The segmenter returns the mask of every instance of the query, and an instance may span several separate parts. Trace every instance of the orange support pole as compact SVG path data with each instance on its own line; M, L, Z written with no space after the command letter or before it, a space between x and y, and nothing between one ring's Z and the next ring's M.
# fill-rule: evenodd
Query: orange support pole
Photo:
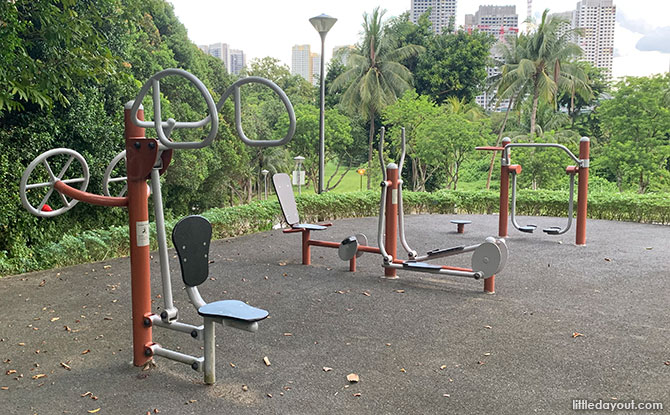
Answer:
M398 201L399 172L396 164L392 163L387 166L387 179L390 184L387 190L386 200L385 247L387 252L393 259L397 259L397 241ZM385 268L385 277L390 278L397 278L396 270L392 268Z
M310 237L310 230L302 230L302 265L311 265L311 260Z
M494 294L495 292L495 275L492 275L492 276L484 280L484 292L488 294Z
M145 317L151 315L150 258L150 250L147 178L156 161L158 153L158 146L156 140L145 138L145 129L134 125L130 118L130 108L133 103L128 103L125 108L124 119L128 177L127 184L130 242L132 313L133 341L133 362L135 366L142 366L152 358L145 355L145 348L152 344L152 328L144 324ZM144 112L141 108L137 114L138 119L144 120Z
M502 153L500 179L500 190L499 213L499 237L508 237L508 232L509 186L509 171L507 163L504 156L505 152L503 151ZM506 147L512 141L506 137L502 141L502 148Z
M580 139L579 160L586 165L584 167L580 166L578 172L578 202L576 226L576 245L586 245L586 229L587 209L588 187L589 169L590 145L590 141L588 137L583 137Z

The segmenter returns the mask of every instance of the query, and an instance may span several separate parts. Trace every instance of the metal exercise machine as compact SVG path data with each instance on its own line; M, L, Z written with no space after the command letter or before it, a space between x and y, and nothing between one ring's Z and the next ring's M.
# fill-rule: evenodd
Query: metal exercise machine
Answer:
M289 233L298 232L302 234L302 264L307 265L311 264L311 246L337 248L340 259L350 262L350 271L356 271L356 258L361 256L364 252L382 254L385 277L396 278L396 269L404 269L412 271L481 279L485 278L484 291L488 293L495 292L495 275L503 269L509 254L504 240L489 237L482 244L431 250L424 255L418 255L416 251L410 248L405 237L404 216L402 205L402 181L399 177L399 167L394 163L385 166L383 157L384 127L380 135L379 155L383 176L378 227L378 247L367 246L367 238L362 234L350 236L339 243L311 239L311 230L323 230L331 224L320 225L300 224L288 175L274 175L273 180L278 198L286 221L290 227L282 232ZM425 261L461 254L473 252L471 263L472 269L430 264ZM397 258L397 244L398 234L402 245L410 257L406 260ZM401 170L405 156L405 137L403 128L402 137L402 152L400 164Z
M103 206L127 207L129 219L133 341L133 362L135 366L143 366L151 362L153 356L161 356L190 365L195 370L204 372L205 384L215 383L215 342L214 323L254 332L258 327L257 322L267 317L267 312L238 301L230 300L205 303L196 287L207 278L208 266L207 260L211 227L202 217L186 217L175 226L173 238L180 260L182 275L190 301L204 319L204 325L192 325L179 321L179 312L173 301L160 178L170 164L174 149L199 149L212 143L218 131L218 112L229 97L233 96L236 128L241 140L248 145L261 147L278 146L290 141L295 131L295 117L291 103L285 93L274 83L266 79L255 77L243 78L232 84L215 104L208 90L197 77L181 69L166 69L151 77L143 86L135 99L124 106L125 150L115 157L106 169L103 185L105 196L88 193L89 171L85 159L74 150L61 148L47 151L32 161L24 172L20 184L20 195L23 206L31 213L40 217L53 217L64 213L80 201ZM241 121L240 87L248 83L258 83L273 89L289 113L289 127L286 136L280 140L251 140L243 133ZM160 80L168 76L180 76L186 78L200 93L207 104L208 116L197 122L178 122L171 118L162 121L160 101ZM157 240L159 251L164 308L159 316L151 311L150 264L150 240L148 198L151 193L154 202ZM166 328L187 334L196 339L204 339L204 356L196 357L165 348L151 340L153 326ZM177 142L170 139L172 131L181 128L201 128L207 125L211 127L206 137L199 141ZM144 111L141 103L151 88L154 114L154 121L144 121ZM38 166L42 166L46 172L46 181L28 182ZM44 210L55 189L61 206L54 209ZM56 175L51 166L63 155L67 159ZM111 177L123 161L126 166L126 176ZM145 138L145 128L155 128L159 139ZM111 196L111 183L123 186L116 196ZM68 172L75 160L79 165L77 172Z
M566 173L569 177L569 193L567 222L564 227L554 226L542 229L547 235L560 235L565 233L571 228L573 220L575 176L578 176L578 202L576 224L576 245L586 245L586 226L588 185L590 140L586 136L580 139L579 157L575 156L569 149L562 145L553 143L511 143L510 138L506 137L502 140L502 147L476 147L477 150L502 151L501 162L500 207L499 226L499 237L508 237L508 224L507 217L509 212L510 220L515 229L525 233L533 233L538 226L532 224L520 226L516 219L517 176L523 170L519 164L512 165L510 161L510 152L512 148L556 148L562 150L578 165L566 166ZM511 174L512 180L512 192L511 211L509 211L509 178Z

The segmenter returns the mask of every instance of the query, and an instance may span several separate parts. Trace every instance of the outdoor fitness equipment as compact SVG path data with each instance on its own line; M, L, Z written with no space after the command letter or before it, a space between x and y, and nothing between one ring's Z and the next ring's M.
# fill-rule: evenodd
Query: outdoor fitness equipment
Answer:
M276 192L286 221L290 228L283 231L285 233L301 232L302 236L302 264L311 265L311 246L337 248L340 259L350 261L350 271L356 270L356 258L361 256L364 252L382 254L386 277L395 279L397 269L473 278L478 279L485 278L484 291L488 293L495 292L494 279L496 274L502 270L508 257L508 251L504 240L490 237L482 244L431 250L424 255L418 255L416 251L410 248L405 238L404 217L402 206L402 181L398 175L399 167L394 162L385 167L383 156L384 127L380 134L379 157L384 178L381 184L382 189L378 227L378 247L367 246L367 238L362 234L350 236L340 243L310 239L312 230L325 230L330 224L317 225L300 223L290 180L287 174L278 174L272 177ZM430 264L425 261L466 253L473 252L471 263L472 269ZM408 253L409 259L405 260L396 257L398 228L402 245ZM401 170L405 156L405 133L402 129L402 151L400 165Z
M73 150L61 148L47 151L31 162L23 174L20 184L20 196L23 206L32 214L42 217L53 217L68 211L79 201L104 206L127 207L129 216L133 338L133 362L135 366L142 366L150 362L154 355L162 356L191 365L193 369L204 372L205 383L211 384L215 381L213 341L214 337L214 322L250 331L257 331L257 321L265 317L268 312L245 305L222 311L217 302L206 305L195 288L200 282L201 274L194 274L184 265L190 257L184 248L178 250L184 278L190 300L204 318L206 324L197 326L178 321L178 311L173 302L162 200L159 176L164 173L171 161L173 149L197 149L211 144L218 131L218 112L231 94L234 100L236 129L241 140L251 146L265 147L283 145L291 139L295 131L295 114L286 94L275 84L268 80L256 77L243 78L232 84L215 104L207 89L197 77L181 69L166 69L151 77L142 87L135 100L125 104L124 118L126 150L115 157L106 169L103 185L105 196L86 193L89 177L88 167L83 157ZM289 113L289 127L286 136L280 140L251 140L243 133L241 120L240 87L248 83L259 83L272 89L279 97ZM193 84L207 103L208 116L198 122L178 122L173 119L162 121L160 101L160 80L168 76L182 76ZM153 313L151 307L148 196L150 192L154 201L163 295L165 306L160 316ZM152 326L163 327L190 334L195 339L205 338L205 357L195 357L164 348L152 340ZM192 241L185 236L197 229L198 237L208 236L198 241L203 256L208 253L203 249L209 247L209 236L202 221L190 219L173 234L175 242L185 238L190 243L182 245L188 247ZM200 128L207 125L211 127L206 137L199 141L176 142L169 139L173 130L181 128ZM144 121L144 112L141 103L152 88L154 121ZM47 181L27 183L38 165L46 170ZM55 189L59 197L61 206L51 210L45 209ZM116 178L112 177L117 165L125 160L127 175ZM63 156L67 158L56 175L49 161ZM110 183L125 183L117 196L110 196ZM159 139L145 138L145 128L155 128ZM35 198L36 191L47 189L46 193ZM75 173L71 170L74 160L79 164ZM199 270L207 271L200 260Z
M560 235L566 233L571 227L573 219L574 191L575 176L578 175L578 203L576 223L576 245L586 245L586 225L588 186L590 141L588 137L580 138L579 157L575 156L572 152L563 145L552 143L511 143L511 138L505 137L502 141L502 147L477 147L476 150L502 151L501 162L499 237L508 237L508 224L507 220L509 205L509 176L512 175L512 207L509 215L513 226L521 232L532 233L538 227L534 225L520 226L516 219L516 203L517 185L516 176L521 173L521 166L510 164L510 150L515 147L522 148L557 148L565 152L577 165L566 166L566 173L570 178L567 225L565 227L553 226L542 230L549 235Z

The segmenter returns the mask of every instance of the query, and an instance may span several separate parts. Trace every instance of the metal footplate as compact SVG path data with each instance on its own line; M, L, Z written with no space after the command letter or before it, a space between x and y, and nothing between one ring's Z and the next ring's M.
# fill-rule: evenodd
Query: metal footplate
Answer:
M544 232L550 235L556 235L560 234L561 230L561 228L557 226L553 226L548 228L543 229L543 233Z
M426 253L427 257L432 257L443 254L453 254L464 250L466 248L463 246L458 246L456 247L448 248L434 249Z
M529 233L533 233L537 226L532 224L530 225L522 226L518 227L518 230L522 232Z
M413 262L409 261L402 264L403 268L415 269L420 270L440 270L443 268L440 266L423 262Z

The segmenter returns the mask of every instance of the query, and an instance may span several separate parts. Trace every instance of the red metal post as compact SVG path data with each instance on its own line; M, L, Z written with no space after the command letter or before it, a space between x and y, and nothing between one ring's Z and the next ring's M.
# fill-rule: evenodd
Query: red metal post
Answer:
M142 174L146 168L145 164L150 164L149 173L153 165L151 154L157 155L157 142L145 138L145 129L134 125L130 120L130 103L125 106L124 117L128 178L128 204L130 239L131 284L132 306L133 346L133 362L135 366L142 366L152 358L145 355L145 347L152 344L152 329L144 324L145 317L151 314L150 259L149 234L148 195L146 177ZM138 119L144 120L144 113L141 108L137 114ZM154 149L149 148L149 142L153 142Z
M484 292L490 294L494 294L495 292L495 275L492 275L492 276L484 280Z
M355 255L354 257L350 259L349 264L349 271L351 272L355 272L356 270L356 261L357 257Z
M584 167L580 166L578 173L578 198L576 240L576 245L585 245L586 241L586 230L587 208L588 189L590 141L588 137L582 137L580 141L579 160L586 165Z
M311 265L311 260L310 237L310 230L302 230L302 265Z
M509 172L507 163L504 156L505 152L503 150L501 162L500 185L499 217L499 237L508 237L508 220L509 198ZM512 141L506 137L502 141L502 148L506 147Z
M397 232L398 210L398 185L399 173L397 165L392 163L387 166L387 179L390 184L387 189L386 201L385 234L385 247L387 252L393 259L397 259ZM396 278L396 270L392 268L385 268L385 277L390 278Z

